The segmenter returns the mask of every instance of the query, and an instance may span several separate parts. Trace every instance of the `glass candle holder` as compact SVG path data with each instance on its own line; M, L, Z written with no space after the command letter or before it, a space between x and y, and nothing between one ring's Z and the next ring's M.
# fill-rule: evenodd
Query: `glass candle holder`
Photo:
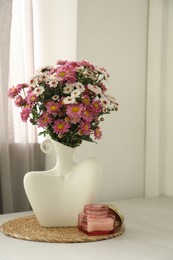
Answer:
M78 226L79 230L85 233L85 234L94 236L99 235L104 235L111 234L115 232L115 215L110 213L109 211L109 207L107 205L101 204L86 204L84 208L84 212L80 213L79 215L78 222Z

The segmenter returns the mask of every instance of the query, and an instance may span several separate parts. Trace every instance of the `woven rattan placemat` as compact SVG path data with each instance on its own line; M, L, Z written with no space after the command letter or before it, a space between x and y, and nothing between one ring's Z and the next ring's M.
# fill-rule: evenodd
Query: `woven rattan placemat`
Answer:
M41 227L38 222L37 218L33 215L29 216L27 216L18 218L8 221L1 225L0 229L2 233L6 235L14 238L32 241L44 242L65 243L89 242L91 242L109 239L116 237L120 235L124 232L124 225L119 228L114 234L101 236L89 236L79 231L77 227L65 227L51 228Z

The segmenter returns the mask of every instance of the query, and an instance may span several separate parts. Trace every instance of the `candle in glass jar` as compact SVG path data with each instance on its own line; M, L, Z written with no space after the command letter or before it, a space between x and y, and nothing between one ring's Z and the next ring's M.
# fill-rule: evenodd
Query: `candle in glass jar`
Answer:
M79 220L78 224L79 230L89 235L102 235L111 234L115 232L115 215L110 213L109 211L109 207L107 205L101 204L89 204L84 206L84 212L79 214Z

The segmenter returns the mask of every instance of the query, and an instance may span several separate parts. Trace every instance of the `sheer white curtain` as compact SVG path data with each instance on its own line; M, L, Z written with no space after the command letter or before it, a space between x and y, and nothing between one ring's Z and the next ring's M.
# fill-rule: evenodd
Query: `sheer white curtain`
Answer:
M32 30L32 0L7 0L0 0L1 4L0 13L0 79L0 114L1 118L0 139L0 212L3 213L30 209L30 207L23 188L23 177L25 173L31 170L44 169L44 157L40 151L37 141L37 136L36 129L31 125L21 122L19 109L14 106L12 101L8 99L7 94L8 87L20 83L27 82L28 79L34 71L33 31Z

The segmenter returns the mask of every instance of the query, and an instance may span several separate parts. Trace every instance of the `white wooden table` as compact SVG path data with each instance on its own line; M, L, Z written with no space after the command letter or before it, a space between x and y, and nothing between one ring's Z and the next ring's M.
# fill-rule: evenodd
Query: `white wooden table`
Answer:
M124 234L118 237L113 239L87 243L74 243L70 244L54 243L44 243L21 240L9 237L1 233L0 234L0 260L56 260L60 259L67 260L91 260L95 259L104 260L160 260L173 260L173 197L158 197L160 198L145 199L144 198L118 201L113 202L123 211L125 217L125 223L126 229ZM0 216L0 225L9 220L17 217L32 214L29 212L22 213L6 214Z

